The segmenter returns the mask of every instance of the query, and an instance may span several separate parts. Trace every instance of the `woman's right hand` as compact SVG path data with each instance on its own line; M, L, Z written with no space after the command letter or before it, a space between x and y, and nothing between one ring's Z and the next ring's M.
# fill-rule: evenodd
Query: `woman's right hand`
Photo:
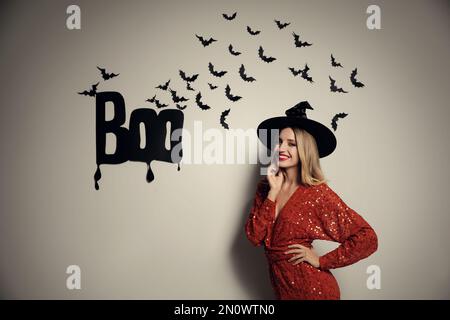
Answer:
M283 174L277 165L277 158L276 160L277 154L274 158L274 160L271 164L268 169L267 176L270 186L270 190L268 196L269 200L275 201L275 200L279 193L281 189L284 180L284 176Z

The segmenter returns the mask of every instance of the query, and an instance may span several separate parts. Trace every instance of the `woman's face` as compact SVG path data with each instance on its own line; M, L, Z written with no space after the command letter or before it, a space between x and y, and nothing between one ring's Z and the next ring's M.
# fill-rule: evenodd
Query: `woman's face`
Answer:
M281 130L279 138L279 144L277 145L275 150L279 150L279 168L288 168L293 166L297 166L299 161L299 157L297 147L297 145L294 132L292 128L285 128Z

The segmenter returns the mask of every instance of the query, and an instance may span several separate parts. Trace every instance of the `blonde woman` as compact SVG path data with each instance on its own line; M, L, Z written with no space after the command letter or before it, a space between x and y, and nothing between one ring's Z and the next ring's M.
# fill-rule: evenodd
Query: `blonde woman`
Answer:
M307 101L303 101L286 111L286 116L267 119L258 126L258 135L267 146L266 140L261 138L261 130L279 129L279 142L274 149L278 161L272 163L266 176L259 181L251 210L245 225L245 231L248 239L256 246L264 245L269 267L270 279L277 299L340 299L340 288L330 269L347 266L367 257L377 250L378 244L377 236L372 227L357 213L346 204L327 184L321 169L319 159L332 153L336 147L336 138L330 129L318 122L307 118L305 109L312 109ZM339 247L319 257L313 249L311 242L315 239L335 241L340 243Z

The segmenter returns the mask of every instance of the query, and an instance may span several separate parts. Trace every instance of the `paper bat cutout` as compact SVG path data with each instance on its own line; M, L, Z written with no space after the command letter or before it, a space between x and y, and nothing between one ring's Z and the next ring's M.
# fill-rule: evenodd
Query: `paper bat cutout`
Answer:
M237 13L238 12L234 12L232 15L222 14L225 19L230 21L234 19L236 17Z
M235 56L242 54L240 53L242 52L235 51L233 50L233 46L230 44L228 48L230 53Z
M96 96L97 88L99 84L99 82L96 84L92 85L90 90L89 91L85 90L82 92L78 92L78 94L83 95L89 96L93 97Z
M245 72L245 68L243 64L241 64L241 66L239 70L239 74L243 80L247 82L252 82L257 80L253 77L247 76Z
M277 59L274 57L270 57L264 56L264 49L260 45L258 52L259 57L265 62L269 63L274 61Z
M169 82L170 84L170 79L163 85L159 85L156 87L154 88L160 89L166 91L168 88Z
M156 95L154 95L151 99L147 99L146 102L154 103L158 109L159 108L167 107L169 105L161 103L157 98L156 100Z
M179 110L183 110L188 106L186 105L182 106L177 103L176 106Z
M295 76L299 75L304 79L311 83L314 82L312 78L312 77L309 76L308 72L310 69L307 65L306 63L304 69L300 69L296 70L292 67L287 68L292 72L292 74Z
M298 36L295 32L291 33L293 34L295 42L294 42L296 47L302 47L311 46L312 44L313 43L309 43L305 41L306 42L302 42L299 38L299 34Z
M339 118L344 118L349 114L343 113L339 113L337 114L332 118L332 122L331 123L332 127L334 130L335 132L337 129L337 122Z
M247 27L247 31L252 35L257 35L261 32L260 30L256 31L253 31L248 25Z
M360 82L356 79L357 72L357 68L355 68L352 72L350 78L351 82L354 86L358 88L363 87L364 87L364 84Z
M228 109L224 110L221 114L220 119L220 123L225 129L229 129L229 125L225 122L226 115L227 117L230 111L230 109Z
M199 91L196 96L196 103L198 106L199 107L203 110L207 110L211 108L211 107L205 104L201 101L202 96L200 91Z
M332 53L331 56L331 65L334 67L343 67L341 63L336 62L336 61L334 57Z
M190 82L187 82L187 87L186 85L187 90L194 91L195 91L195 89L191 87Z
M211 38L210 38L206 40L206 39L201 36L200 36L196 34L196 36L200 41L204 47L208 46L212 43L218 40Z
M225 93L227 98L232 101L235 102L241 99L242 98L241 96L237 96L233 95L230 93L231 89L229 85L227 84L226 88L225 89Z
M217 88L219 87L217 86L215 86L210 83L208 83L210 89L213 90Z
M215 71L214 68L213 64L210 61L208 67L208 68L211 74L217 77L221 77L227 73L227 71Z
M330 82L330 88L331 92L336 92L345 93L349 93L343 89L338 87L335 85L336 81L332 78L330 77L332 76L329 76Z
M190 77L186 76L185 72L181 70L179 70L179 73L182 79L187 82L194 82L197 78L200 75L198 74L194 74L194 75Z
M289 25L291 24L289 23L282 23L278 20L274 20L277 26L280 30L288 26Z
M172 100L175 103L182 102L190 100L189 99L185 99L187 98L180 96L182 97L178 97L175 90L173 90L170 88L169 87L170 94L171 92Z
M105 81L110 79L114 77L116 77L120 74L108 73L107 74L106 69L102 68L101 68L97 66L97 69L100 70L102 77L104 80Z

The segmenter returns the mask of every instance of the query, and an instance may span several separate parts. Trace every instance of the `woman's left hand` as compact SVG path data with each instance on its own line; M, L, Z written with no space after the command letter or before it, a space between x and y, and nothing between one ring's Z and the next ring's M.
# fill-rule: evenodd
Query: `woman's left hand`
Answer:
M296 248L284 252L287 254L293 253L294 255L293 257L288 260L288 262L289 262L296 261L292 263L295 265L303 261L305 261L309 263L316 268L319 268L320 265L319 260L319 256L311 249L302 245L298 244L292 244L287 247L292 248Z

